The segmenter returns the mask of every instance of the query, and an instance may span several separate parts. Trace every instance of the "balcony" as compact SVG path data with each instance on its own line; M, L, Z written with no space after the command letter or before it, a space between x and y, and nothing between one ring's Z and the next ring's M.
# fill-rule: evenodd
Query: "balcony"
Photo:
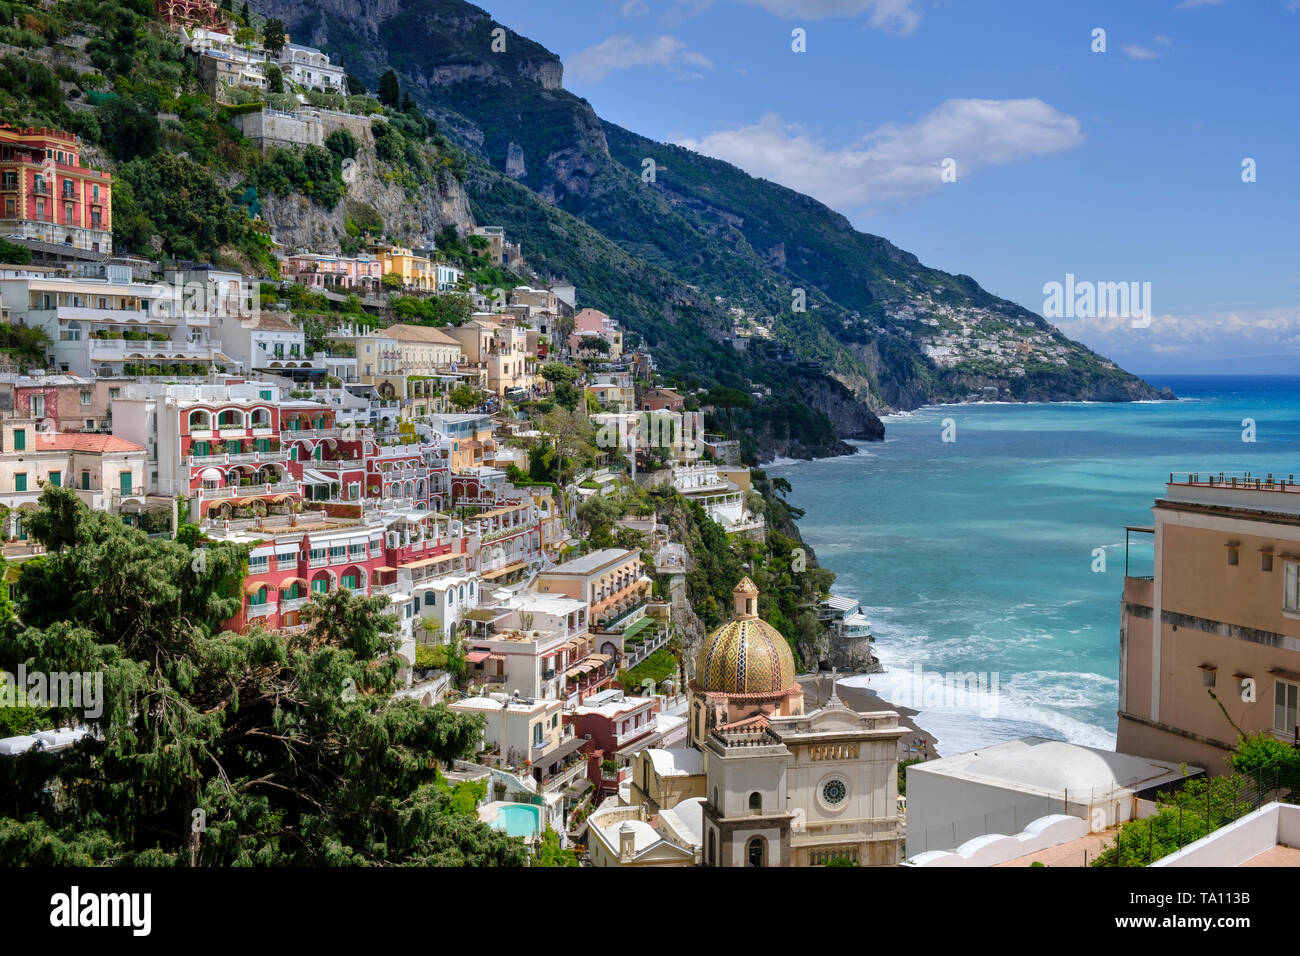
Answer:
M325 428L290 430L281 430L281 441L291 441L297 439L308 439L341 438L349 440L358 440L371 436L363 435L361 429L347 429L333 427ZM348 430L351 434L343 434Z
M255 618L266 617L276 612L278 605L274 602L267 602L260 604L249 604L246 617L250 620Z
M101 359L107 360L120 359L137 354L146 358L161 357L184 358L208 358L223 347L221 341L209 341L197 343L166 341L113 339L90 339L90 354L92 360Z
M264 453L260 452L229 453L201 456L191 455L186 457L185 462L191 466L200 466L245 463L255 463L263 461L282 461L285 456L272 451Z
M142 497L146 494L144 486L136 486L126 493L121 488L111 489L111 501L115 503L120 502L123 498L136 497Z
M297 610L303 607L311 600L311 596L302 597L287 599L280 599L279 606L281 614Z
M214 500L262 496L280 494L301 495L302 491L301 484L294 482L278 482L273 483L239 486L227 486L216 488L197 488L197 495L204 500Z
M595 630L605 633L616 632L626 625L645 608L648 603L647 599L643 598L631 607L624 611L617 617L612 619L606 618L597 618Z

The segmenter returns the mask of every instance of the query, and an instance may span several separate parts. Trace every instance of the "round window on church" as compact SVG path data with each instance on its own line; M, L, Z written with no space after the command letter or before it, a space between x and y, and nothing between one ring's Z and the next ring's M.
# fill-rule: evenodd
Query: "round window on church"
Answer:
M837 806L844 801L847 795L847 787L844 781L837 779L832 779L825 782L822 788L822 799L828 805L833 806Z

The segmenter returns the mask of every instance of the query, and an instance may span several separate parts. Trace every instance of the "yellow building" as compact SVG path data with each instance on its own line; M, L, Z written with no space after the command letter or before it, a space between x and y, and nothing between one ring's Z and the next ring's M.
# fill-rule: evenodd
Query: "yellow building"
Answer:
M396 246L381 246L373 248L372 252L380 262L382 275L394 274L400 276L403 290L437 292L436 269L428 257L416 255L408 248Z

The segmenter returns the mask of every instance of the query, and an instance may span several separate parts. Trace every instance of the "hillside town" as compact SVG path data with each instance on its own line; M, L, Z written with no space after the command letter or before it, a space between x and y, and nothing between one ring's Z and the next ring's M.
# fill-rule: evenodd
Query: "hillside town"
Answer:
M506 222L405 246L377 236L348 254L278 247L268 274L114 251L114 175L88 166L80 137L63 129L0 127L5 247L17 261L0 263L3 322L36 335L40 353L0 373L0 517L11 600L21 606L23 566L47 554L30 527L54 488L152 538L191 541L196 569L221 546L241 549L238 610L220 624L225 633L307 634L312 604L339 593L377 601L388 623L400 698L474 718L480 731L471 753L442 769L447 784L473 792L476 817L537 849L549 840L591 866L897 864L901 854L896 759L904 730L891 711L859 714L835 698L806 709L796 665L800 633L764 621L752 575L769 558L769 491L760 491L729 417L736 398L678 386L658 374L653 353L567 281L533 275ZM345 73L317 50L286 42L276 56L232 32L219 7L203 0L160 0L157 15L195 51L207 93L223 103L288 82L332 92L346 87ZM798 668L873 667L869 624L855 606L815 585L802 609L828 651ZM318 145L333 133L379 121L317 108L293 111L233 112L232 121L255 144ZM686 579L702 571L682 523L744 562L735 578L709 584L724 597L706 630ZM64 747L94 731L73 725L4 739L4 754ZM832 785L796 769L810 759L835 777ZM512 284L488 287L472 277L482 267ZM463 243L469 257L444 255L449 238ZM787 563L796 575L808 564L801 551ZM449 321L423 318L443 305Z
M869 617L859 600L835 592L795 525L789 484L760 468L754 441L733 413L772 398L772 386L702 387L656 363L656 345L595 305L592 290L531 264L516 221L476 222L463 209L433 227L338 215L341 234L310 220L326 216L303 197L306 214L279 229L260 210L292 201L269 186L239 196L251 243L220 260L122 244L114 213L138 217L141 199L70 129L0 123L0 545L6 586L2 614L7 654L45 627L61 648L81 648L74 623L48 620L54 571L111 577L113 541L143 567L162 557L178 562L180 580L151 581L207 654L247 653L247 673L196 681L189 661L158 666L169 689L222 684L197 723L236 720L246 694L264 709L265 725L244 731L230 751L252 753L239 786L287 788L243 736L286 743L287 763L298 763L296 725L279 708L310 682L323 713L366 697L369 717L411 719L438 813L512 842L443 856L410 853L417 863L669 867L1192 865L1273 854L1294 866L1296 852L1279 835L1299 825L1278 773L1266 781L1219 725L1270 739L1296 731L1298 566L1286 551L1297 514L1294 479L1172 474L1153 524L1129 532L1158 535L1154 574L1128 575L1122 593L1119 737L1116 751L1028 736L950 757L910 718L957 695L985 693L984 674L924 675L896 684L893 704L846 676L880 674ZM156 0L154 23L191 56L196 80L239 142L275 158L320 156L312 190L378 180L427 161L396 129L400 90L380 91L384 109L323 52L213 0ZM1053 331L952 307L938 293L890 316L937 367L990 367L1022 378L1027 367L1070 365L1072 349ZM52 700L15 701L1 667L5 759L66 752L126 735ZM1162 862L1122 844L1125 828L1169 813L1171 792L1204 796L1207 820ZM1258 598L1211 602L1208 567L1272 574L1277 553L1286 603L1261 617ZM728 341L735 353L775 345L773 319L732 306ZM171 861L264 862L197 829ZM186 810L217 828L275 816L261 807L221 816L189 778ZM1194 631L1194 663L1163 679L1162 629ZM1257 677L1276 703L1269 722L1234 692ZM1209 806L1237 770L1255 768L1250 794L1233 782L1231 813ZM125 648L149 629L149 612L110 636ZM1272 838L1232 826L1250 813L1273 821ZM156 717L136 700L116 714L130 723ZM62 809L75 786L41 786ZM1233 693L1205 704L1196 688L1232 687ZM312 742L335 758L355 743ZM329 671L336 650L357 672ZM987 384L972 399L1005 397Z

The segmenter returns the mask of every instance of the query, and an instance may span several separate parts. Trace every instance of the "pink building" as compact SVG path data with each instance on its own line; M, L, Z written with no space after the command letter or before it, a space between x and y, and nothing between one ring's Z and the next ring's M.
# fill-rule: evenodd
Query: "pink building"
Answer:
M609 345L609 358L619 358L622 353L622 332L617 322L604 312L590 308L584 308L574 316L574 330L569 339L570 351L580 351L586 347L584 341L594 337L602 339Z
M287 257L283 271L286 278L312 288L331 290L355 290L362 293L380 288L382 277L382 265L379 260L364 254L354 257L346 257L307 253Z

